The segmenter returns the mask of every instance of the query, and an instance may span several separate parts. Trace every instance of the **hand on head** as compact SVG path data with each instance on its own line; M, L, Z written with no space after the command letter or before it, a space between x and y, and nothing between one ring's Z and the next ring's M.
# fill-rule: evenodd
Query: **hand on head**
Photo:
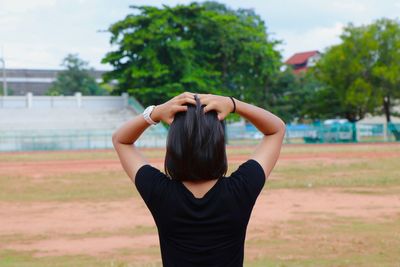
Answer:
M167 124L171 124L173 120L176 113L178 112L187 111L187 104L191 104L196 105L196 101L195 97L197 97L204 108L205 113L211 110L215 110L217 112L219 120L223 120L233 109L233 105L232 101L228 97L209 94L197 94L189 92L186 92L174 97L168 101L160 105L156 106L151 115L151 116L154 121L163 121L167 123Z
M205 113L211 110L215 110L217 112L219 120L223 120L227 115L233 111L233 103L231 99L229 97L216 95L208 94L198 94L197 96L204 107L204 111Z

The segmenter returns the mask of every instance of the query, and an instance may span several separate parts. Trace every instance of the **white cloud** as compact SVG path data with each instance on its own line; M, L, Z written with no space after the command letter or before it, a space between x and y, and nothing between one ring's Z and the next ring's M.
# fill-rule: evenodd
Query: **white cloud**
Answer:
M340 21L329 27L315 27L309 30L302 32L286 31L280 32L279 37L284 39L284 59L286 59L295 53L298 52L314 50L318 50L322 52L329 46L341 42L339 37L343 30L344 26Z
M43 7L53 6L56 4L56 0L34 0L30 1L22 0L2 0L0 3L0 10L6 11L9 13L23 13L29 11L33 9L37 9Z
M193 0L121 0L115 1L99 0L0 0L0 49L3 44L8 67L23 68L27 67L40 68L58 67L63 57L68 53L78 53L85 60L90 61L91 65L97 68L106 68L100 63L101 59L110 48L108 33L97 33L101 29L105 29L111 24L125 17L129 11L128 5L155 5L160 6L164 4L173 6L179 3L189 3ZM351 21L356 25L372 22L375 19L383 17L395 17L399 15L400 0L333 0L329 1L313 0L302 0L298 1L288 0L218 0L233 8L253 8L266 22L268 32L273 33L274 38L283 40L285 44L280 47L283 51L285 58L296 52L317 49L322 51L326 47L339 42L339 36L344 25Z
M340 11L351 12L354 14L354 13L358 13L367 12L368 10L368 5L369 5L368 1L364 1L362 2L358 1L342 0L335 0L337 1L332 1L332 5L331 7L336 9Z

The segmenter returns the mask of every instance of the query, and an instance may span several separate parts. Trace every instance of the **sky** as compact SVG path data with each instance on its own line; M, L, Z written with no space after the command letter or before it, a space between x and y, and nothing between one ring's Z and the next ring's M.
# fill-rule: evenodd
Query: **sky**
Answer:
M160 6L164 5L173 6L177 4L187 4L193 1L175 0L136 0L132 1L122 0L10 0L0 0L0 58L4 57L7 68L60 69L62 60L68 53L78 54L83 60L88 61L91 67L103 70L111 69L111 66L101 64L101 60L107 52L113 49L109 42L110 34L104 31L113 23L122 19L131 12L130 5L149 5ZM344 26L351 22L356 25L368 24L379 18L399 18L400 12L400 0L248 0L221 0L217 2L223 3L232 8L252 8L266 22L267 30L273 39L284 41L278 48L282 53L284 59L290 57L293 53L312 50L318 50L322 52L328 47L340 43L339 36Z

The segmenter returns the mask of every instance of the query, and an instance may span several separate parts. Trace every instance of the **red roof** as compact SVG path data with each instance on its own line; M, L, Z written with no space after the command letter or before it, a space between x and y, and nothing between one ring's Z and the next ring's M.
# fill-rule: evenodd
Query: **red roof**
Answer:
M297 53L290 57L285 63L291 65L304 64L310 57L315 56L313 55L320 53L316 50L311 51L298 53Z

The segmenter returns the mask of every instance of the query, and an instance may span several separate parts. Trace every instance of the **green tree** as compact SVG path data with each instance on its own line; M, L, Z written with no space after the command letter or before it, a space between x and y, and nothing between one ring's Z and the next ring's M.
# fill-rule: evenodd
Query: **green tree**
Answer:
M333 115L342 116L353 122L362 119L367 113L378 114L384 113L388 122L391 120L392 110L395 100L400 98L400 59L400 25L398 20L380 19L371 24L357 27L349 23L341 36L342 43L329 48L313 70L315 76L323 83L323 87L316 94L316 100L322 101L323 105L316 105L314 112L324 114L330 113Z
M283 114L283 117L287 116L289 117L288 121L294 121L292 120L303 121L328 118L331 118L333 115L330 108L326 104L329 99L324 99L320 93L323 85L321 83L310 71L303 73L294 74L294 73L290 67L278 76L282 80L277 84L276 88L283 88L283 103L286 103L286 108L282 109L279 104L277 106L277 113L284 111L287 115ZM324 113L316 113L315 110L321 110L324 109ZM320 101L321 97L324 101Z
M299 121L304 121L316 119L327 118L331 116L329 113L329 108L325 107L325 103L329 100L319 101L320 95L320 91L323 85L310 71L308 72L295 74L291 66L287 66L284 70L276 74L269 88L266 101L268 109L279 116L286 122ZM316 109L321 110L325 108L323 113L315 112Z
M375 44L375 49L372 53L376 60L372 70L373 83L377 89L377 94L379 102L382 106L382 110L378 109L377 108L376 113L381 114L381 113L385 114L387 122L391 122L391 115L400 116L400 114L393 111L393 107L396 103L399 104L400 96L400 20L381 19L370 26L370 32Z
M306 75L302 76L299 80L299 94L297 95L296 102L295 106L297 106L301 114L301 118L309 119L314 120L329 119L337 117L343 117L344 111L342 110L342 106L333 89L328 87L318 79L317 79L312 71L308 71Z
M274 47L280 42L270 39L263 21L251 10L231 10L224 5L214 2L184 4L173 7L165 6L161 8L146 6L132 6L137 12L129 15L124 19L111 25L109 29L111 36L111 44L117 47L114 51L107 53L102 62L111 64L114 69L104 75L105 81L118 80L118 86L113 93L118 94L125 90L131 94L137 96L144 105L163 102L175 95L185 91L208 93L226 94L264 106L267 104L267 96L275 74L279 72L281 55Z
M289 67L287 69L281 72L276 73L265 95L265 99L266 105L270 111L282 118L284 121L288 122L292 121L300 116L299 110L294 107L295 103L295 95L298 91L299 87L298 84L298 80Z
M97 84L96 80L89 73L90 69L87 62L82 60L75 54L68 54L64 59L61 65L66 68L66 70L59 72L56 80L48 90L45 95L72 95L76 92L80 92L84 95L107 95L108 91Z

